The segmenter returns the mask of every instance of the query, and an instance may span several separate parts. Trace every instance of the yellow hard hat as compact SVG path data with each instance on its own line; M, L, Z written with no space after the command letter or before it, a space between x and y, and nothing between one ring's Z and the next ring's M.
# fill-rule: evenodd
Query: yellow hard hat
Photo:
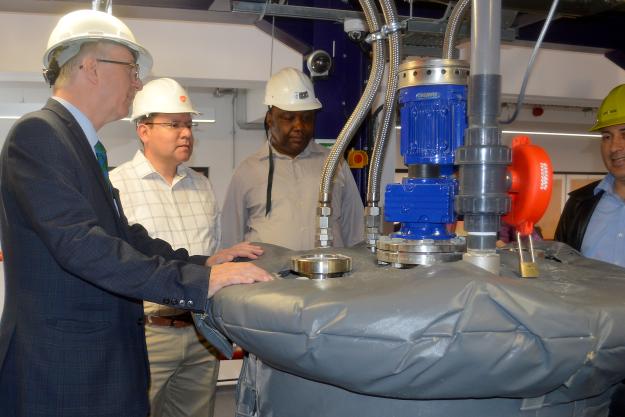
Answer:
M612 89L610 92L605 98L598 109L596 122L589 131L597 131L605 127L622 124L625 124L625 83Z

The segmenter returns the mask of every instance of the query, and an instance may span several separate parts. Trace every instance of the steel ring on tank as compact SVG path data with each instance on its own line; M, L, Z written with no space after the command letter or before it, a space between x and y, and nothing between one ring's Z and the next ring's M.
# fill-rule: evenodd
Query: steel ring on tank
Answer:
M456 85L466 85L469 75L469 63L463 60L451 59L439 59L426 58L422 59L415 59L402 63L399 68L399 89L413 86L439 84Z
M447 240L435 240L431 239L421 240L412 240L397 238L382 237L377 243L377 257L378 261L392 264L396 267L418 265L430 265L438 263L456 261L461 259L463 254L466 249L466 241L461 238L455 238Z
M383 250L395 252L402 252L419 253L462 252L465 250L466 242L465 240L456 238L448 240L436 240L432 239L418 240L411 240L399 238L390 238L382 236L377 243L377 247L379 250Z
M461 260L463 255L461 252L445 253L434 253L428 254L422 253L392 252L382 251L378 251L377 254L378 261L393 264L394 267L400 267L398 268L420 265L431 265L448 262L453 262Z
M351 261L351 257L340 254L324 253L320 254L310 254L295 256L291 257L292 271L295 273L313 279L322 279L339 277L351 271L352 267Z

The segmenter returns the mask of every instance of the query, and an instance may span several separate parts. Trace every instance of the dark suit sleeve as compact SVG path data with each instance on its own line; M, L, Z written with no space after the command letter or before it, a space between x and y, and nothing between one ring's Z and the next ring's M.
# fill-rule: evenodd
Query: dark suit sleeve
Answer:
M142 225L136 223L128 227L129 235L132 245L146 255L151 256L157 255L166 257L167 259L178 260L193 263L197 265L204 265L208 257L199 255L189 256L189 255L186 249L181 248L177 250L173 250L169 243L161 239L150 237L147 231Z
M30 251L47 250L61 267L80 279L119 295L161 303L165 300L178 300L180 308L202 309L207 299L209 269L181 261L189 256L174 252L165 242L152 240L139 229L130 231L110 204L105 190L98 180L97 171L89 166L93 162L78 142L85 137L68 135L68 131L61 131L44 117L30 117L17 124L9 135L2 157L3 171L10 173L4 176L2 187L13 196L7 204L15 204L19 218L13 220L22 223L36 234L45 248L24 247L19 250ZM150 256L159 253L173 260L167 260L161 256Z

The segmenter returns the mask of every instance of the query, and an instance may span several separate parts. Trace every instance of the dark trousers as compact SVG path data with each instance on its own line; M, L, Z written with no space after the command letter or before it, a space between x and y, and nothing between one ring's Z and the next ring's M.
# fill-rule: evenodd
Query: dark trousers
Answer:
M622 381L616 388L612 397L610 408L609 417L625 417L625 381Z

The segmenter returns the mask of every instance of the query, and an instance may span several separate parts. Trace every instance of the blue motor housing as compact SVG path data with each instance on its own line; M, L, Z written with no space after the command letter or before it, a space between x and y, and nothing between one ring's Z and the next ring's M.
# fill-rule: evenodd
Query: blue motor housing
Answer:
M408 168L408 177L404 178L401 184L391 184L387 186L385 196L385 220L389 222L401 222L400 231L390 236L414 240L432 239L437 240L450 239L455 236L447 231L446 225L455 222L454 199L457 192L457 183L454 177L454 157L456 149L462 146L464 133L467 126L467 92L466 79L468 71L459 60L418 60L411 63L402 64L403 69L400 73L399 107L401 128L400 149L404 162Z
M389 184L386 189L385 202L385 221L401 222L401 228L399 232L390 236L415 240L427 239L449 239L455 236L447 231L446 225L455 221L453 201L457 188L457 181L453 178L404 178L401 184Z
M425 164L453 165L455 150L463 144L463 137L466 126L466 109L467 87L463 85L425 85L404 88L399 91L401 134L400 151L406 165Z

